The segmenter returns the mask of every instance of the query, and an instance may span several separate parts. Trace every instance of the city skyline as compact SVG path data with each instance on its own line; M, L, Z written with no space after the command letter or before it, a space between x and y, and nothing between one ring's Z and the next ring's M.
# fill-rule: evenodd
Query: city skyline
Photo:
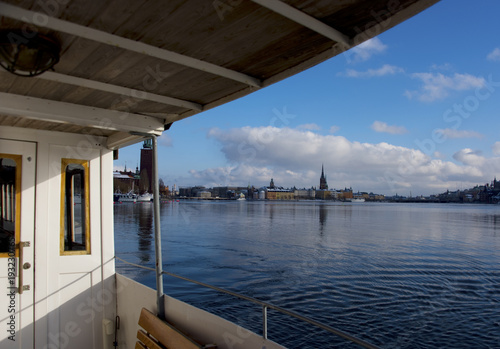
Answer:
M387 198L422 198L431 199L433 196L436 201L438 197L443 201L443 197L451 195L456 198L462 197L462 203L464 195L469 195L468 202L478 201L491 203L491 197L494 196L495 204L499 199L500 183L495 176L491 182L483 183L477 183L473 186L450 191L449 188L442 192L424 196L420 194L412 195L411 190L408 196L403 193L391 195L384 193L376 192L369 190L354 190L351 185L343 188L329 187L326 173L322 164L319 179L319 186L313 185L305 187L290 186L286 187L280 185L276 185L272 177L268 185L255 185L249 182L248 185L237 184L233 185L213 186L195 185L177 186L177 184L168 184L160 177L160 192L169 191L182 191L183 189L214 190L225 188L235 188L239 189L235 193L245 189L254 189L257 191L264 189L267 193L268 190L287 191L302 191L325 192L329 196L335 193L337 194L347 192L351 195L367 194L377 198L374 200L381 200L382 197ZM127 179L135 183L121 182L115 182L114 192L128 192L131 190L140 193L144 192L144 183L150 186L150 178L151 167L150 156L151 146L150 142L144 142L140 157L141 167L136 167L135 171L131 169L128 171L117 171L117 174L121 173L127 175ZM325 194L321 195L312 195L317 199L325 199ZM470 193L471 191L475 192L476 199ZM483 197L479 200L480 193L484 193ZM116 178L123 180L124 177L117 176ZM124 185L124 188L119 188Z
M203 185L208 187L252 183L263 186L272 178L285 187L305 187L317 182L317 164L324 163L330 187L342 188L351 186L361 191L406 195L429 195L464 188L488 182L500 172L500 141L496 127L500 105L500 98L495 97L500 87L500 46L491 39L500 29L500 22L495 18L500 9L500 2L485 0L470 8L465 0L441 2L406 22L355 48L296 76L228 104L176 123L159 140L160 175L166 183L181 186ZM120 159L115 162L116 169L135 167L139 145L120 150Z

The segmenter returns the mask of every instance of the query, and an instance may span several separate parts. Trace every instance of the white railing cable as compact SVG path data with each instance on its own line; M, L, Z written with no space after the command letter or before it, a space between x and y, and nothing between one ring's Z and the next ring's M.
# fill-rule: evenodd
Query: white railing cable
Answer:
M364 348L373 349L380 349L374 345L335 328L294 312L266 302L247 296L231 291L185 277L175 274L169 272L163 271L162 274L186 281L223 293L257 304L261 305L266 311L263 311L263 324L264 332L263 337L267 338L267 309L272 309L303 321L325 330L336 335L359 345ZM155 271L154 268L147 267L132 263L115 256L116 259L127 264L146 270Z

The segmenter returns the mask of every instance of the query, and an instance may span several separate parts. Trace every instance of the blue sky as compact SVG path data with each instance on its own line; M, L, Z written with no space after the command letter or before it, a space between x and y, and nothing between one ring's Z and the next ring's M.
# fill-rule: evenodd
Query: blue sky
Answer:
M363 44L302 73L243 98L176 123L161 137L159 150L160 174L166 185L189 186L249 185L266 186L273 177L276 185L287 187L304 187L319 186L320 171L323 163L330 188L351 187L355 190L385 194L414 195L436 194L448 190L464 189L489 182L496 176L500 177L500 38L500 0L443 0L433 7ZM120 150L120 159L115 161L115 169L134 168L139 162L141 144Z

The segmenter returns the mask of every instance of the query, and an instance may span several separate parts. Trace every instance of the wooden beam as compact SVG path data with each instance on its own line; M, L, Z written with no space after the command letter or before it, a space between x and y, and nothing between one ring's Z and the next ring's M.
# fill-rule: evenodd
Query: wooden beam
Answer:
M279 0L251 0L254 2L289 19L310 29L338 43L341 43L349 47L352 47L352 41L350 37L309 15Z
M237 81L250 86L261 87L261 81L254 77L210 63L140 42L121 37L116 35L52 17L32 11L23 9L6 3L1 3L1 15L10 18L27 23L91 40L105 44L114 46L185 66ZM40 18L44 19L44 23L40 23Z
M419 1L401 10L396 11L390 16L381 21L373 21L374 25L357 34L352 40L353 46L356 46L378 35L399 24L439 2L441 0L419 0ZM281 72L263 81L263 87L269 86L308 69L333 57L340 55L344 52L347 61L349 59L349 48L344 45L337 43L327 50L295 66ZM214 101L210 104L204 105L204 110L209 110ZM191 110L185 113L190 114Z
M144 137L136 135L131 134L126 132L117 132L112 135L108 137L106 143L106 147L111 150L113 150L125 147L134 144L141 142L144 138Z
M48 71L36 77L36 78L79 86L112 93L128 96L132 98L151 101L163 104L176 106L199 111L203 111L203 106L200 104L185 100L164 96L143 91L124 87L77 77L53 72Z
M420 0L400 10L394 11L391 16L382 20L377 18L376 24L369 28L363 28L366 29L362 32L357 34L353 39L354 46L355 46L384 32L401 23L423 11L439 2L441 0Z
M143 115L123 112L79 105L12 94L0 92L0 113L11 115L21 116L26 118L72 124L87 127L117 131L132 132L143 134L161 135L164 129L164 121L165 120Z

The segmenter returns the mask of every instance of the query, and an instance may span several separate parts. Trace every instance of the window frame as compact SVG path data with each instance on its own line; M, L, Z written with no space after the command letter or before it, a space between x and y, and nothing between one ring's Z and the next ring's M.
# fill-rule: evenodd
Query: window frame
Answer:
M61 161L61 184L60 227L60 256L71 255L91 255L90 222L90 183L89 160L72 159L62 158ZM81 199L81 204L85 206L83 211L85 216L84 221L85 225L84 229L85 239L85 249L81 250L65 250L65 245L66 231L65 227L66 221L66 210L67 206L66 199L66 170L69 164L81 165L84 169L83 181L84 187L84 195Z
M20 241L21 221L21 208L22 170L22 155L0 153L0 158L4 158L13 160L16 164L15 184L15 227L14 225L15 233L14 235L15 239L15 257L19 257L19 250L18 246ZM10 252L0 252L0 258L7 258L12 257Z

